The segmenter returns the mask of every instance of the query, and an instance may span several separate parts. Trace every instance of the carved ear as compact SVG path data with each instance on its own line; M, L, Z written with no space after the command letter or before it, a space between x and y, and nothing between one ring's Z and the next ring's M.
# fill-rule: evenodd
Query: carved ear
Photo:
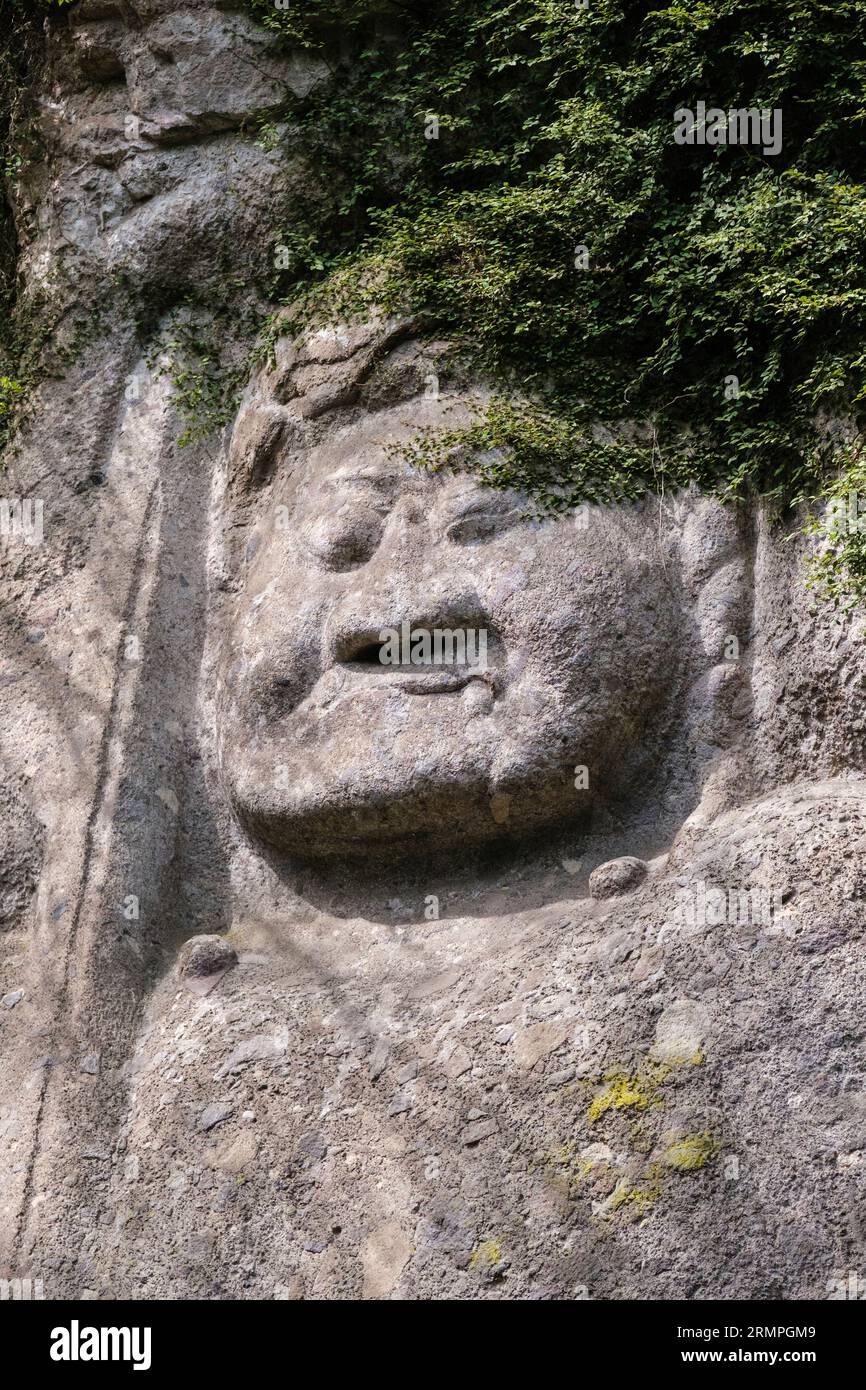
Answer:
M673 547L679 564L685 613L693 634L692 682L687 694L684 718L701 788L701 801L693 814L699 819L714 816L747 795L748 775L742 764L746 752L747 718L751 705L752 630L751 597L752 542L748 512L734 503L727 506L692 489L672 503Z
M289 447L291 423L281 410L257 403L252 388L248 390L227 445L223 450L215 476L211 504L214 543L210 550L208 562L211 589L225 592L237 588L243 566L242 558L247 532L253 518L254 505L271 481L284 448Z
M724 507L717 499L705 497L693 489L677 501L672 508L675 543L683 586L697 624L697 635L705 655L714 662L726 659L726 639L736 638L741 649L745 647L750 625L747 574L751 543L746 531L746 520L742 508L732 504Z

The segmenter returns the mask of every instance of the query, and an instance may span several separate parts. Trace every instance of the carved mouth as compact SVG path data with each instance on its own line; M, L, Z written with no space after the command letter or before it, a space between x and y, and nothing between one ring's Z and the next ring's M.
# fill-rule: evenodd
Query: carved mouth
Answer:
M343 665L365 669L370 668L380 672L386 672L395 668L384 665L381 660L383 645L379 640L365 641L362 638L363 644L353 650L351 645L347 644L348 654L339 654L338 661Z
M337 644L337 667L346 674L363 680L368 687L371 680L389 689L396 688L410 695L457 694L473 681L484 683L495 694L500 687L501 644L487 627L443 623L415 627L402 634L403 641L389 642L380 640L380 633L351 634ZM413 640L424 633L429 640L429 659L419 659L411 650Z

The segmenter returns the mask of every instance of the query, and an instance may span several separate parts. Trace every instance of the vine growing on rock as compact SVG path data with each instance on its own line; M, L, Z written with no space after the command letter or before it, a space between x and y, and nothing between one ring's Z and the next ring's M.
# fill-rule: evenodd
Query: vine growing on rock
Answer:
M754 490L791 502L866 486L866 469L858 452L865 394L866 214L863 77L866 0L723 0L649 4L637 0L436 0L411 8L382 0L309 0L302 10L247 0L249 9L282 43L328 54L335 75L291 114L284 136L311 166L310 193L280 241L287 250L274 294L292 309L291 324L359 311L374 302L393 312L409 311L449 338L503 389L467 435L418 442L418 452L437 466L481 448L491 482L517 481L550 508L696 481L727 496ZM673 113L699 104L725 109L761 108L782 113L782 146L774 156L754 144L676 144ZM845 533L823 566L836 598L848 587L866 592L855 538Z

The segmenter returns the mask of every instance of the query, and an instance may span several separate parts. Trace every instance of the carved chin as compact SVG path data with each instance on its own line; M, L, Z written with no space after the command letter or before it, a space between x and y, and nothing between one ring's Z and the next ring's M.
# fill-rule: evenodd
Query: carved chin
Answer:
M551 770L523 782L480 775L475 777L422 774L412 779L382 776L381 767L369 766L366 777L356 765L345 781L314 782L296 770L297 781L288 791L268 787L238 768L228 787L234 813L250 838L277 853L300 859L378 857L405 851L446 850L523 837L554 823L564 827L582 817L588 809L588 795L578 796L566 769Z

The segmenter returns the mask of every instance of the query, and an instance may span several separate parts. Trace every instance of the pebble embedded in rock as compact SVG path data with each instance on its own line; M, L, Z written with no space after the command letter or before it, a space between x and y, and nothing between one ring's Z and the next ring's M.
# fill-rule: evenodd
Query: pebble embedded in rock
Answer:
M223 1103L211 1103L202 1113L198 1122L199 1129L208 1131L229 1118L233 1112L233 1107Z
M444 1070L448 1078L453 1080L457 1079L472 1068L472 1059L467 1049L458 1044L449 1054L444 1063Z
M320 1161L327 1155L327 1144L323 1136L317 1132L311 1131L301 1135L298 1141L297 1152L300 1158L307 1161Z
M286 1043L284 1039L267 1035L262 1035L246 1039L236 1045L228 1057L215 1074L217 1080L240 1070L245 1065L259 1061L274 1061L280 1058L286 1050Z
M190 939L183 945L182 974L188 978L199 978L211 976L223 971L237 964L237 954L233 946L223 937L216 935L201 935Z
M387 1066L390 1055L390 1050L386 1041L380 1037L376 1042L369 1059L369 1068L371 1081L376 1081L382 1074Z
M304 1285L299 1276L293 1276L287 1284L278 1283L274 1285L274 1299L282 1301L300 1301L304 1299Z
M412 1108L412 1099L404 1092L398 1091L392 1100L388 1110L388 1116L394 1116L409 1112Z
M576 1072L574 1067L567 1067L545 1078L547 1085L553 1088L557 1088L564 1085L575 1077Z
M20 1001L24 995L24 989L19 989L8 992L0 1001L3 1007L12 1010Z
M461 1138L463 1146L472 1146L496 1133L498 1128L496 1121L491 1119L483 1119L467 1125L463 1132Z
M646 862L633 856L623 856L600 865L590 874L589 883L590 894L595 899L603 899L621 895L635 890L644 880L648 872Z

